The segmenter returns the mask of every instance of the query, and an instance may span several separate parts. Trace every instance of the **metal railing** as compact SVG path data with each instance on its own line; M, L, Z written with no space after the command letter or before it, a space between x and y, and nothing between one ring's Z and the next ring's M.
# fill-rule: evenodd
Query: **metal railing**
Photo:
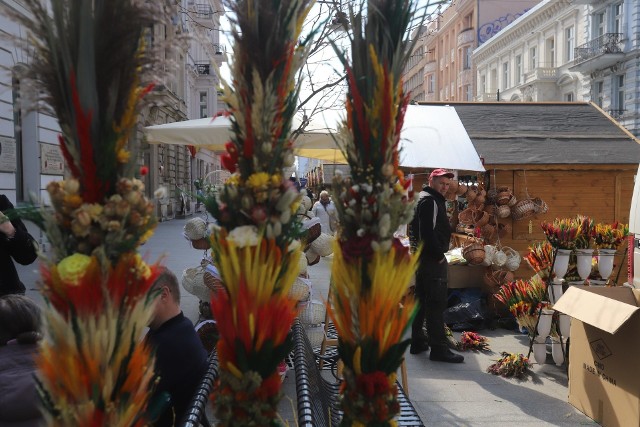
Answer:
M197 71L199 75L209 75L210 73L210 63L195 63L195 66Z
M620 45L623 35L622 33L607 33L574 49L574 58L575 56L574 64L579 64L601 54L620 53L622 52Z
M201 19L211 19L213 16L213 10L211 6L209 5L201 4L197 4L195 7L196 14L196 18Z
M624 115L626 111L625 109L608 109L607 112L611 117L617 120L621 119Z

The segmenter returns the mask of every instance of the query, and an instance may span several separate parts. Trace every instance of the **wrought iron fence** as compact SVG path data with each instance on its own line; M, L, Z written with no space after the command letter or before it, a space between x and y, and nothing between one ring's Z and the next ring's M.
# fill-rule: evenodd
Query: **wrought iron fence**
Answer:
M574 64L578 64L586 61L598 55L612 53L621 53L622 51L620 44L624 34L618 33L607 33L590 41L574 49L575 57Z

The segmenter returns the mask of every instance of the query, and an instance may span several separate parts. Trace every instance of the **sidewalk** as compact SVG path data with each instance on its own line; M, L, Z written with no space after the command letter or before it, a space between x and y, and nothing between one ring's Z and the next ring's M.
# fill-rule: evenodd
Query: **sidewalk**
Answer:
M426 426L541 426L546 425L565 426L598 425L567 403L567 376L565 367L555 367L549 354L547 365L533 365L532 374L525 380L506 379L486 373L487 367L497 359L501 351L525 353L529 350L527 337L514 331L499 329L492 331L484 329L479 333L489 337L492 354L464 352L465 363L455 365L430 361L427 353L412 355L407 352L406 359L409 381L409 396ZM203 252L192 248L182 235L182 229L186 220L173 220L159 224L155 234L140 251L150 263L164 256L163 263L180 277L184 268L198 266ZM308 269L313 285L313 299L324 301L328 293L331 257L327 257ZM285 397L280 406L283 420L290 425L296 425L294 410L295 406L295 373L290 369L284 384ZM29 296L42 301L35 284L38 278L37 265L18 266L20 277L27 287ZM187 292L183 292L181 305L185 314L195 322L198 316L198 299Z

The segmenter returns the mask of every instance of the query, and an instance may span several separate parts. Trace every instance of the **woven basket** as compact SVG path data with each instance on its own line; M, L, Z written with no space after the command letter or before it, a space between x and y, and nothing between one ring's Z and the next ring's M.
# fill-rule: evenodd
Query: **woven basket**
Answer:
M300 278L302 277L297 277L292 286L288 294L289 298L290 298L296 301L304 301L308 299L311 291L309 284L306 279Z
M459 183L456 192L457 195L462 196L467 192L467 185L465 184Z
M511 224L507 223L500 223L499 222L497 231L500 238L504 238L508 236L511 232L512 228Z
M485 210L490 216L496 215L497 211L497 208L495 204L486 204L484 208L484 212Z
M478 194L477 192L477 188L474 186L470 185L467 190L464 196L468 202L472 202L476 198Z
M512 190L508 187L499 187L494 191L496 191L495 202L499 205L507 205L513 196L513 194Z
M514 281L514 277L513 273L505 270L496 270L490 267L488 267L485 272L484 279L484 283L490 287L494 291L495 291L504 284Z
M306 325L316 325L320 324L324 321L325 317L325 307L323 303L319 301L311 301L311 303L306 305L301 311L299 315L300 322Z
M316 264L320 261L321 256L317 253L311 248L310 248L306 251L305 252L305 256L307 260L308 264L308 266L312 266Z
M462 253L464 257L470 265L477 265L481 264L484 260L485 254L484 246L481 242L477 241L464 246Z
M527 198L519 201L515 204L512 209L512 218L515 220L522 220L528 218L532 216L536 213L536 207L531 198Z
M316 348L321 346L324 339L324 328L321 324L320 326L313 326L309 327L305 326L304 329L310 342L312 348Z
M538 197L532 199L532 201L535 207L535 212L538 214L544 214L548 212L548 207L547 203L540 198Z
M508 202L508 206L512 207L516 205L518 201L515 195L512 195L512 196Z
M307 271L308 263L307 258L304 256L300 256L298 263L298 266L299 270L298 274L302 276L306 276L307 275Z
M481 227L485 225L489 222L490 216L486 211L477 209L475 207L471 207L464 210L460 213L458 218L460 222L464 224L473 225L476 227Z
M191 244L194 249L202 250L206 250L210 249L210 243L209 239L205 238L199 238L201 239L191 240Z
M205 285L203 276L204 270L200 267L186 268L183 272L181 280L182 286L186 291L195 296L200 300L208 302L211 298L211 290Z
M494 254L492 261L492 265L499 268L503 267L507 260L507 256L502 249L497 249Z
M328 234L322 232L310 245L310 249L321 256L324 257L331 255L333 252L333 244L334 238Z
M497 198L497 189L495 188L491 188L493 189L488 190L486 196L487 200L492 203L495 203Z
M497 235L497 231L494 225L490 224L485 224L481 229L481 236L487 240L492 241Z
M196 240L201 239L206 236L207 230L207 224L202 218L198 217L194 217L186 222L183 228L184 235L190 240Z
M223 284L220 278L216 276L205 270L203 274L203 280L206 287L212 291L216 292L225 289Z
M503 219L509 217L511 214L511 208L507 205L501 205L496 207L496 216Z
M458 188L459 184L458 180L454 179L452 179L451 178L449 187L448 192L456 193L456 192Z
M455 201L457 198L458 197L455 191L451 192L447 192L445 195L445 199L451 201Z
M521 256L517 251L512 248L508 247L503 247L502 249L504 253L505 253L507 257L506 261L504 265L505 268L510 271L514 271L518 269L520 265L521 261Z
M484 246L485 252L485 256L482 265L486 266L490 266L492 262L493 257L496 251L497 250L495 246L490 245L486 245Z
M459 223L456 227L456 232L458 233L465 234L473 236L474 234L475 229L476 228L471 225L466 224L462 223Z
M303 238L301 242L304 250L307 250L310 244L314 242L321 234L321 225L319 222L314 224L306 230L306 233Z
M480 194L478 194L478 195L474 201L475 204L478 205L483 204L486 202L486 198L484 195Z

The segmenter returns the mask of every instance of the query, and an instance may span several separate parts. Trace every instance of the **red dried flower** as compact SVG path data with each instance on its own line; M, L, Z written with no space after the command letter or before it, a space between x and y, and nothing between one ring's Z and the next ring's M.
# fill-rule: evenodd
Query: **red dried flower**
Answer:
M142 176L146 176L148 174L149 170L150 169L146 166L141 166L140 171L140 175Z

